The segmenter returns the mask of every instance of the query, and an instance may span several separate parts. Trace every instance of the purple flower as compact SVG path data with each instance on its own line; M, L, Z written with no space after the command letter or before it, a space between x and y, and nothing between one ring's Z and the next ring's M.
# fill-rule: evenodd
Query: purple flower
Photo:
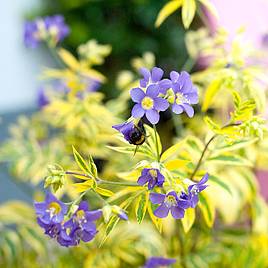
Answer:
M159 119L159 111L165 111L169 106L168 101L158 96L163 90L167 89L165 81L161 79L163 75L163 70L154 66L151 73L147 68L141 68L140 71L144 78L140 80L140 87L144 88L144 90L138 87L131 90L130 94L132 99L136 103L132 110L132 116L135 118L141 118L145 114L148 120L153 124L158 123Z
M55 238L60 234L61 230L61 224L59 223L52 223L46 224L39 219L41 218L37 218L37 222L39 226L45 230L45 234L51 237L51 238Z
M170 265L176 262L176 259L167 258L159 257L152 257L148 259L144 267L145 268L155 268L159 267L166 266Z
M57 199L53 194L47 192L46 197L44 202L35 202L34 204L37 216L38 216L38 222L40 226L43 227L40 225L41 221L44 224L60 223L62 222L67 211L67 206L62 202Z
M141 120L136 126L133 121L126 121L124 123L112 126L115 129L123 134L126 141L127 141L131 144L140 145L144 143L145 139L145 130Z
M164 176L162 175L158 169L152 168L144 168L142 171L141 175L138 179L137 183L140 185L144 185L144 184L148 183L148 189L150 190L154 188L156 186L162 187L165 180Z
M181 114L184 110L186 112L189 117L193 117L194 113L194 109L192 108L191 104L197 104L198 102L198 98L197 89L193 86L192 82L188 73L184 71L180 74L175 71L170 72L170 76L172 84L172 88L175 95L174 103L173 103L172 107L172 111L177 114Z
M64 19L64 17L60 15L55 15L53 16L49 16L42 18L38 18L33 21L28 21L25 23L24 30L24 41L26 46L29 47L34 48L38 46L41 41L48 41L51 45L55 46L58 42L62 41L69 33L69 27L65 24Z
M50 103L50 101L46 94L45 95L45 91L44 87L40 87L38 90L37 95L37 103L39 108L42 108Z
M94 238L97 233L96 226L94 221L98 219L102 216L102 211L100 210L89 211L88 202L82 201L79 206L77 210L73 215L70 220L67 221L63 226L59 236L57 240L61 245L66 246L71 246L78 245L81 240L85 242L89 242Z
M183 200L189 203L189 207L195 208L199 200L198 195L199 193L205 189L208 185L204 184L208 181L209 174L207 172L203 177L198 183L190 185L188 188L188 194L182 192L180 196L180 200Z
M150 195L150 199L153 204L160 204L156 210L154 211L154 215L160 218L164 218L168 216L170 210L172 215L175 219L179 219L184 217L185 209L189 207L188 202L189 201L181 200L179 199L175 191L170 191L170 192L165 195L166 194L152 193Z

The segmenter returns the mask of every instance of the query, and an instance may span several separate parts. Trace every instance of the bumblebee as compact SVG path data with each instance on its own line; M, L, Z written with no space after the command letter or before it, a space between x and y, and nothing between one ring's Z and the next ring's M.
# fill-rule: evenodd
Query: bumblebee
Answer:
M134 128L130 131L129 136L129 143L135 145L141 145L145 142L146 138L146 132L142 122L140 120L139 122L136 126L135 124Z

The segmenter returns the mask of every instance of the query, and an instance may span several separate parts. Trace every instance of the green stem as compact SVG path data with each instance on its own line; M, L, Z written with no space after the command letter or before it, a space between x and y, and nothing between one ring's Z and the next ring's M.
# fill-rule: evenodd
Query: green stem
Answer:
M48 44L47 43L47 47L51 55L52 55L56 62L59 66L60 67L65 68L66 66L65 64L59 56L55 48L55 47L52 46Z
M157 155L157 161L160 162L160 152L158 144L157 133L156 127L153 123L153 125L155 136L156 147Z
M98 178L96 178L96 181L98 185L103 184L119 186L124 186L137 187L141 187L135 182L123 182L109 181ZM75 175L83 177L88 179L92 179L92 177L86 174L78 173L76 172L66 171L65 174L70 175Z
M202 163L202 161L207 150L210 144L219 134L214 134L206 144L199 159L197 164L191 176L190 175L190 179L193 179L196 173L200 167ZM228 124L222 127L221 129L224 129L228 127L237 126L241 125L241 123L231 123L229 124Z
M194 66L195 64L195 60L190 57L188 57L188 58L185 62L181 69L185 71L190 72Z

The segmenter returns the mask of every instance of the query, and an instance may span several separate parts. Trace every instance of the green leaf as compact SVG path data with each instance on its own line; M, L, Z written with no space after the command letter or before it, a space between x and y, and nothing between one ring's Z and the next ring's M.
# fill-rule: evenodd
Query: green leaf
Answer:
M212 131L216 133L219 133L221 129L220 125L219 125L212 120L209 116L205 116L204 120L205 122Z
M187 233L188 233L192 226L195 220L195 210L193 208L189 208L185 210L185 214L182 220L181 219L183 227L183 228L186 234Z
M229 193L231 196L232 194L232 192L228 185L225 183L219 178L215 176L211 175L209 177L209 181L212 181L219 186Z
M110 190L99 187L98 187L94 190L101 195L108 197L110 197L114 195L115 194L111 191Z
M97 168L91 155L89 155L89 166L91 173L92 174L94 178L97 178L98 177L98 173Z
M183 2L183 0L174 0L170 1L166 4L163 7L158 14L155 24L155 27L159 27L167 17L168 17L178 9L179 9Z
M215 218L215 207L213 202L208 195L204 192L203 191L200 195L199 193L199 198L200 202L198 204L199 208L200 208L205 221L208 227L212 228Z
M144 192L146 193L140 195L137 200L135 208L136 217L139 224L142 223L143 220L146 213L148 204L149 196L147 192Z
M120 218L117 216L112 216L109 221L107 225L105 230L105 234L99 246L100 247L104 244L107 239L109 235L113 230L119 222Z
M185 141L186 140L182 140L178 142L177 143L170 147L162 154L161 158L161 162L163 162L170 158L175 156L178 152L180 148L181 148Z
M252 163L248 160L240 156L232 154L222 154L217 156L208 158L207 161L214 162L218 164L225 165L245 166L252 166Z
M205 94L202 106L202 111L207 111L207 110L210 106L216 94L219 90L222 82L222 79L215 79L210 83L205 92Z
M162 232L163 222L162 224L162 219L157 217L153 214L153 206L155 206L151 203L149 203L148 208L148 212L151 219L154 224L160 233Z
M89 168L89 167L86 162L83 158L77 151L73 145L72 149L73 147L73 154L76 162L82 171L83 171L87 174L91 174L91 172Z
M193 20L196 10L196 4L195 0L183 0L182 13L182 18L183 24L186 29L188 29L190 25Z

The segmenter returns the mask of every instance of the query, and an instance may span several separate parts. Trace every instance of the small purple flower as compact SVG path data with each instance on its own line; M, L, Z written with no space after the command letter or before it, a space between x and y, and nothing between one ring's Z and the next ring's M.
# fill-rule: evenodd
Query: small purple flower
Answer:
M177 71L171 71L170 76L172 84L172 88L175 95L175 97L174 102L172 106L172 111L177 114L181 114L184 110L186 112L189 117L193 117L194 113L194 109L192 108L191 104L197 104L198 102L198 95L197 90L193 85L190 76L187 72L183 71L180 75Z
M144 184L148 183L148 189L150 190L154 188L155 186L162 187L165 180L164 176L162 175L158 169L152 168L144 168L142 171L141 175L138 179L137 183L140 185L144 185Z
M156 268L164 266L168 266L176 262L176 259L167 258L159 257L152 257L148 259L144 267L145 268Z
M154 211L154 215L160 218L164 218L168 216L170 210L172 215L175 219L179 219L184 217L184 213L185 213L184 209L188 208L189 206L187 201L179 199L176 192L174 191L170 191L170 192L165 195L166 194L152 193L150 195L150 199L153 204L160 204L156 210Z
M159 115L159 111L165 111L169 106L168 101L158 96L160 92L159 87L155 85L149 85L145 93L141 88L135 88L131 90L130 94L133 101L136 102L132 110L132 116L135 118L140 118L144 116L145 113L147 119L153 124L159 123L158 122L160 117Z
M37 103L39 108L42 108L50 103L50 101L45 92L45 88L44 87L40 87L38 90L37 95Z
M48 192L46 195L45 201L43 202L35 202L34 204L39 223L41 222L44 224L60 223L62 222L67 211L67 207L64 203L59 200L52 194ZM42 227L40 224L39 225Z
M57 241L64 246L71 246L78 245L81 240L85 242L89 242L94 238L97 233L96 226L94 221L98 219L102 216L102 210L89 211L88 202L82 201L79 206L77 210L73 215L70 220L67 221L63 226Z
M140 145L144 143L145 139L145 133L146 133L143 125L141 121L140 120L136 126L133 121L126 121L124 123L112 126L115 129L120 132L124 135L124 139L130 143L131 144Z
M52 223L46 224L39 219L41 218L37 218L37 222L39 226L45 230L45 234L51 237L51 238L55 238L60 234L61 230L61 224L59 223Z
M58 42L62 41L69 33L69 27L66 25L64 21L64 17L60 15L56 15L52 16L48 16L43 18L38 18L33 21L28 21L25 23L24 30L24 41L26 46L29 47L33 48L37 47L40 43L42 41L48 41L51 45L55 46Z
M208 181L209 174L207 172L203 177L198 183L190 185L188 188L188 194L182 192L180 196L180 200L183 200L189 203L189 207L195 208L199 200L198 195L199 193L205 189L208 185L204 184Z

